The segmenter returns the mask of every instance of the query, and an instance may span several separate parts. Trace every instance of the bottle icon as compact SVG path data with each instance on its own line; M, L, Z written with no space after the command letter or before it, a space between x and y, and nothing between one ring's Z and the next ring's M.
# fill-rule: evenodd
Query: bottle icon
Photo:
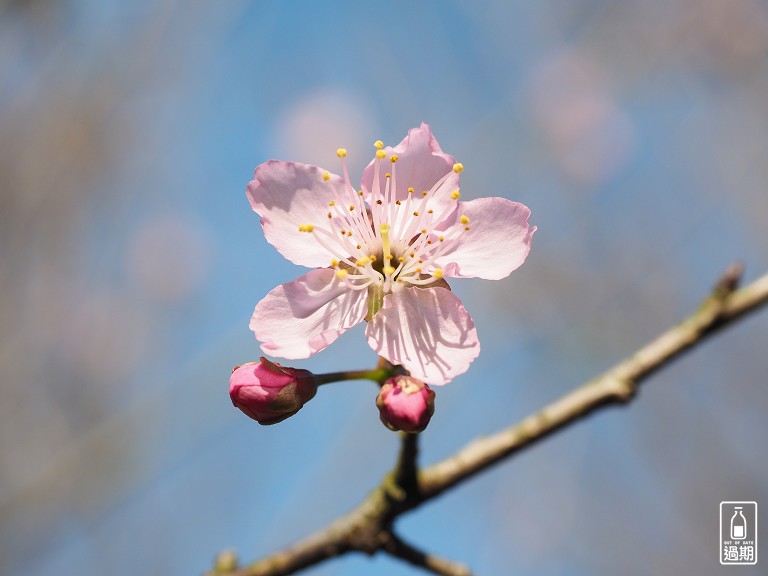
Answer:
M738 506L734 508L734 514L731 519L730 524L730 534L732 539L737 540L745 539L747 536L747 526L746 519L741 511L743 508Z

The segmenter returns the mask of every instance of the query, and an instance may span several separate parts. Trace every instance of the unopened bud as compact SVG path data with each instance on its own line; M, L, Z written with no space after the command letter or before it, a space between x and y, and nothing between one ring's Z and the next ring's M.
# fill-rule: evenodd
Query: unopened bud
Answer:
M300 410L304 404L314 397L317 390L317 384L312 373L306 370L283 367L262 357L260 363L247 363L234 369L230 378L230 396L233 404L248 416L263 425L275 424L291 416Z
M394 431L421 432L426 428L434 412L434 401L435 393L424 383L419 380L409 376L396 376L387 380L380 390L376 402L380 412L380 417L385 426Z

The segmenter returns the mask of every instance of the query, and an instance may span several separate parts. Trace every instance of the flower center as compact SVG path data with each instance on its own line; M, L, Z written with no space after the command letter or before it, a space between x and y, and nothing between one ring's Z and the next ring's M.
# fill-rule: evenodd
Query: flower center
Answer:
M377 141L372 188L366 202L364 190L355 190L350 181L345 158L348 152L341 147L336 154L341 160L344 178L344 188L329 186L328 212L314 223L299 223L299 232L310 233L333 257L329 265L336 270L336 277L351 289L369 291L369 313L372 317L380 308L384 295L409 286L422 286L431 284L443 277L443 270L434 263L438 257L452 251L463 232L469 229L469 218L462 215L454 226L442 231L437 229L456 208L460 194L458 190L447 192L444 185L452 173L460 173L464 167L458 163L428 190L417 192L412 186L400 191L397 186L396 174L397 154L390 155L391 172L385 173L382 187L381 165L387 157L381 141ZM451 202L434 202L438 194L449 194ZM330 173L324 172L323 178L327 183L330 179Z

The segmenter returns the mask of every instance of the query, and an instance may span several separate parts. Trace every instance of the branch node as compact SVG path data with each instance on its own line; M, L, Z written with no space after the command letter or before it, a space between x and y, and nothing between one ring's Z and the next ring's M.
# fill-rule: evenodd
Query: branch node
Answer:
M635 395L637 387L634 381L629 378L615 378L605 387L610 387L612 397L622 403L628 403Z
M214 562L213 569L205 573L205 576L212 576L234 572L238 567L238 558L236 552L233 550L230 549L219 552L216 556Z
M712 295L719 299L723 299L737 290L741 282L744 270L743 262L735 261L730 264L715 284Z

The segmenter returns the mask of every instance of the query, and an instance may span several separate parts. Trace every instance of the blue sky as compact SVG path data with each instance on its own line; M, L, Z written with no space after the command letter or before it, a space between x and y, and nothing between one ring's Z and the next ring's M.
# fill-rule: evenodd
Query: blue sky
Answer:
M372 384L352 381L326 387L296 416L275 427L261 428L232 407L226 392L230 367L261 355L247 324L254 306L270 289L303 273L267 244L243 194L255 166L271 158L315 163L336 171L335 148L347 147L352 180L359 179L377 138L393 145L422 120L430 124L441 145L463 163L462 196L504 196L528 204L539 229L527 264L502 282L458 281L452 286L475 319L484 351L468 373L438 391L436 415L422 439L424 463L444 458L474 437L509 425L603 370L693 310L729 261L742 260L751 279L768 269L765 94L768 87L768 16L762 4L745 0L724 9L716 3L662 2L627 5L599 2L276 2L48 2L0 4L0 166L3 170L3 285L0 408L0 571L12 574L186 574L204 571L219 550L233 547L246 562L284 546L353 507L392 465L398 438L379 424ZM647 382L634 404L594 415L401 520L400 531L426 548L467 563L480 574L710 574L716 561L717 510L720 500L766 500L768 467L753 451L765 435L766 363L760 347L768 329L764 313L725 333ZM321 372L370 367L376 360L357 328L299 367ZM307 572L333 575L420 573L387 557L350 556Z

